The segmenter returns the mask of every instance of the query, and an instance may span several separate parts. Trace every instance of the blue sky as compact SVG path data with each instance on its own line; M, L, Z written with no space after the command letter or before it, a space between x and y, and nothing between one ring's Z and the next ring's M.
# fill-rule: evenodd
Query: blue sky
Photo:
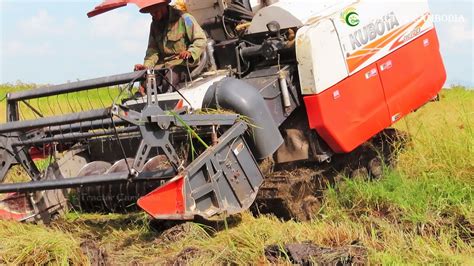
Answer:
M147 41L150 19L149 15L140 14L134 4L90 19L85 14L103 0L78 0L74 1L56 0L51 1L37 0L0 0L0 30L1 35L0 66L0 83L14 83L18 81L29 83L55 84L128 72L132 70L134 64L142 62ZM444 0L429 0L430 6L435 18L443 55L448 73L447 85L458 84L474 87L473 61L474 63L473 0L448 1Z

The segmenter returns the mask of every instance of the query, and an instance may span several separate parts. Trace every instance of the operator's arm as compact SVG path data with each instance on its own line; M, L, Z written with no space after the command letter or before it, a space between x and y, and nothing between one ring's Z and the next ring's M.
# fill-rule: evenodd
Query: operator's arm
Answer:
M201 27L197 22L194 17L189 14L184 14L183 16L185 24L186 32L188 39L191 43L187 49L191 54L193 61L196 62L200 57L206 47L207 43L207 38L204 31Z
M159 53L157 41L155 34L154 26L154 22L152 22L150 27L150 31L147 50L146 49L146 54L144 60L144 66L147 68L152 68L158 63L159 59Z

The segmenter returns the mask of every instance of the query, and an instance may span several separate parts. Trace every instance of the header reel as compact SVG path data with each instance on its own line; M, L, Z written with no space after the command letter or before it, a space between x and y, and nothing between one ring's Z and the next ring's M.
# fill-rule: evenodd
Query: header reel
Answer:
M186 108L163 108L163 106L180 106L175 102L160 101L156 79L162 70L149 70L91 80L82 81L46 88L8 94L8 122L0 127L0 178L2 182L14 165L21 165L32 181L0 185L0 192L28 202L23 210L12 210L13 202L4 201L5 213L0 212L0 216L11 218L25 220L41 220L48 222L52 215L62 210L73 201L86 211L122 212L136 209L136 204L154 217L160 219L193 219L196 215L209 219L217 215L237 213L249 208L255 198L263 177L243 136L248 131L248 125L236 114L196 114ZM146 105L117 104L121 94L114 99L110 106L55 116L46 117L30 103L47 98L58 98L64 95L93 90L100 94L99 88L124 84L130 89L135 82L146 82ZM38 117L28 120L20 120L22 108L18 107L22 102Z

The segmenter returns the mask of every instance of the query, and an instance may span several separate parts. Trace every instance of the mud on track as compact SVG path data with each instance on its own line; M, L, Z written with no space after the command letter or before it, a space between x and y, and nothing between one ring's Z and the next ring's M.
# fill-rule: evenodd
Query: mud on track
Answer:
M294 163L276 166L273 172L266 174L266 178L260 190L252 210L253 214L273 214L282 219L287 220L294 219L300 221L310 220L320 209L323 199L323 191L330 186L335 186L346 177L353 178L363 178L367 180L381 178L385 167L394 167L396 162L396 155L406 144L408 139L406 134L395 129L386 129L349 154L335 155L330 162L322 163L310 163L306 162Z
M283 258L288 259L292 264L303 265L363 265L368 263L367 259L368 255L367 249L364 247L355 243L351 245L337 248L326 248L320 247L310 242L303 243L295 243L287 244L282 247L275 245L271 245L265 248L265 256L270 263L277 264Z

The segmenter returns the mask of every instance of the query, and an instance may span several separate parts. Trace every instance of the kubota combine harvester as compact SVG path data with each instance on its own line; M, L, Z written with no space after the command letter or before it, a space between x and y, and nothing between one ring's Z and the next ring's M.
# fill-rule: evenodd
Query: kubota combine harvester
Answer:
M189 0L178 3L195 17L208 34L209 42L200 64L191 74L192 79L181 85L181 90L160 95L158 79L166 73L166 69L141 71L7 94L7 123L0 124L0 180L4 180L14 165L20 165L32 180L28 182L0 184L3 200L0 207L0 217L22 220L49 220L52 214L64 209L70 202L90 211L124 212L139 207L156 219L186 220L201 217L206 219L243 212L253 204L265 177L259 164L269 158L277 164L308 160L322 166L339 154L349 153L405 116L435 98L445 82L446 75L439 49L439 43L426 0L401 1L331 0L232 1L226 0ZM142 98L125 100L113 92L114 101L95 109L90 98L118 88L123 93L139 83L145 84L147 95ZM147 0L107 0L88 14L92 16L132 3L141 6ZM50 101L64 101L64 109L55 108L53 115L45 110ZM90 103L80 103L79 91Z

